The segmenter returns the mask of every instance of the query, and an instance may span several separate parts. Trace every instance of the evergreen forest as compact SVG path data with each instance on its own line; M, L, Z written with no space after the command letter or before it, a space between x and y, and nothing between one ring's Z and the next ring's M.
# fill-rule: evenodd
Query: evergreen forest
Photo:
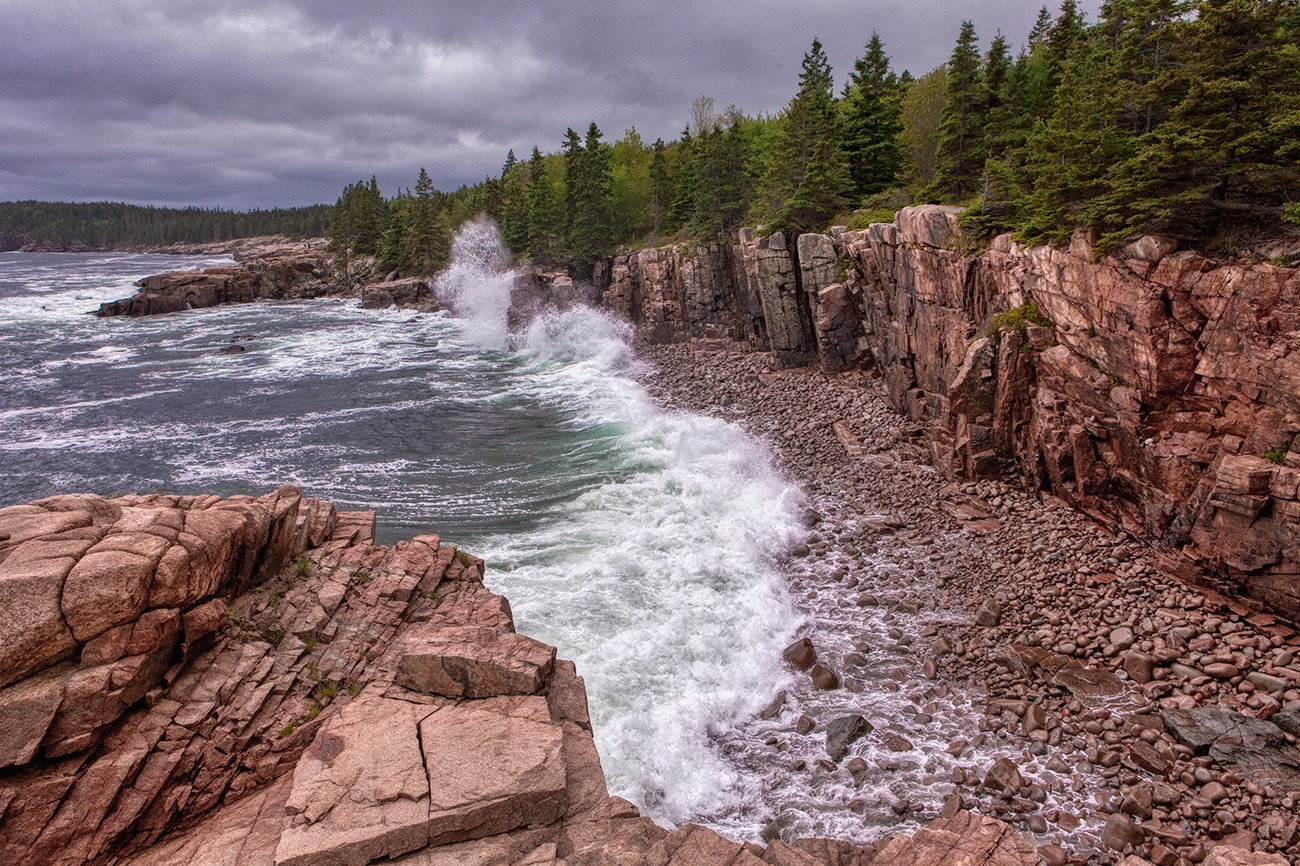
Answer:
M282 235L292 238L323 237L329 231L333 209L325 204L306 207L242 211L196 208L168 208L107 202L79 203L17 201L0 203L0 251L20 249L26 247L49 249L117 249L140 246L158 246L176 243L208 243L262 235Z
M338 250L377 255L383 267L426 274L445 263L452 229L481 211L497 219L510 250L537 263L589 273L592 262L613 250L675 241L728 239L742 224L795 232L888 220L899 206L927 202L966 206L965 226L975 237L1011 232L1022 242L1064 242L1078 228L1095 229L1103 251L1138 235L1158 233L1222 254L1300 222L1300 0L1105 0L1095 23L1087 21L1074 0L1064 0L1056 11L1040 8L1025 45L1013 47L999 32L983 42L973 21L962 21L948 62L918 77L893 68L887 48L874 32L838 86L824 48L815 38L803 59L792 100L776 115L749 115L701 96L692 103L685 127L675 140L646 142L633 128L611 143L593 122L584 132L566 129L555 152L535 146L525 160L507 152L500 174L447 194L431 189L423 172L416 188L385 201L373 180L348 186L336 205L333 236Z
M822 44L815 38L804 56L791 100L778 114L750 114L702 95L690 105L685 125L676 139L647 141L633 127L613 141L594 123L557 135L555 150L535 143L528 154L507 152L499 173L451 192L438 191L422 168L413 186L386 198L374 177L347 185L334 205L246 212L142 207L120 204L0 203L0 250L31 244L99 248L222 240L250 235L329 236L343 267L355 256L374 256L384 270L427 275L446 265L453 229L481 212L496 219L513 254L586 276L596 260L620 248L731 238L743 224L795 233L838 225L863 228L912 203L965 205L964 225L975 238L1009 232L1025 243L1064 242L1079 227L1097 231L1102 252L1142 234L1165 234L1214 254L1233 255L1300 222L1300 0L1104 0L1096 21L1087 21L1074 0L1064 0L1056 10L1039 9L1025 44L1013 47L999 32L982 40L973 21L961 21L949 60L920 76L894 69L887 47L874 32L838 82Z

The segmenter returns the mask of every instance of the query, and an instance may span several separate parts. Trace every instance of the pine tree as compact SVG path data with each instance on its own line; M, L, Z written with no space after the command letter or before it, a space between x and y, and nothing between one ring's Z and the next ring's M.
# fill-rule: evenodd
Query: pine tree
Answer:
M609 146L601 141L602 133L593 121L589 126L584 143L578 145L576 133L566 133L566 205L572 209L569 215L568 257L571 267L580 274L586 274L598 258L608 253L613 241L611 222L612 171Z
M844 205L851 182L838 139L832 71L820 41L814 38L810 51L804 55L798 92L784 112L768 172L764 180L764 198L777 223L794 231L819 228Z
M698 177L696 154L696 143L689 126L682 131L676 151L674 178L674 195L670 202L667 218L665 222L665 230L671 232L689 224L694 215Z
M1285 203L1300 196L1300 4L1293 0L1200 0L1194 18L1177 23L1174 33L1186 43L1161 77L1156 92L1171 92L1179 97L1161 124L1141 138L1138 153L1112 171L1103 216L1117 237L1155 230L1198 241L1228 228L1249 225L1276 227Z
M927 197L945 201L963 201L976 190L981 178L986 152L984 119L980 111L987 101L977 37L973 22L963 21L956 45L946 67L947 99L940 123L934 180L923 194Z
M402 260L411 272L427 275L434 273L446 265L450 254L451 228L446 211L438 207L432 182L426 170L421 167L415 189L415 196L409 207L408 223L402 239Z
M1028 36L1028 44L1031 49L1045 42L1052 26L1052 18L1047 6L1043 5L1040 9L1036 20Z
M528 252L534 261L541 264L552 264L559 260L563 231L563 218L552 180L549 176L545 160L538 147L534 145L528 164L527 198L528 202Z
M667 208L673 197L666 153L666 148L662 138L657 138L652 146L652 159L650 167L650 187L651 191L650 210L652 232L656 237L663 231Z
M527 172L525 166L518 162L511 148L503 166L501 180L500 224L503 238L508 248L515 253L525 252L528 247L529 211L527 192Z
M563 226L562 236L564 240L565 254L567 258L572 258L575 215L580 206L581 189L583 184L582 143L580 136L570 127L566 129L561 150L564 169Z
M839 136L852 185L851 194L855 201L895 185L901 169L902 153L899 136L902 130L901 108L902 90L897 77L890 68L890 59L878 34L873 32L862 58L857 60L846 84L841 105Z
M1094 35L1075 46L1055 94L1055 108L1050 120L1037 126L1026 142L1020 234L1034 240L1066 241L1072 229L1089 223L1087 207L1105 188L1104 177L1110 166L1124 158L1129 140L1117 123L1119 90L1104 40Z

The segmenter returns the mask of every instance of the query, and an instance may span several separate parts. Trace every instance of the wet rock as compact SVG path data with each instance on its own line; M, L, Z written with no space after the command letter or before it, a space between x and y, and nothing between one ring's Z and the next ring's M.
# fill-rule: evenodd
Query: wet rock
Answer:
M840 688L842 683L840 676L833 670L817 662L809 671L810 680L816 688L829 691Z
M795 730L800 735L805 735L811 732L816 726L815 720L806 715L801 715L796 723Z
M805 637L794 642L783 651L783 659L797 669L803 671L809 671L817 662L817 653L811 640Z
M1121 813L1116 812L1110 815L1103 829L1101 839L1102 845L1111 850L1122 853L1125 849L1131 846L1135 848L1142 844L1147 836L1140 826Z
M994 763L986 775L983 782L985 787L998 791L1013 793L1019 790L1025 784L1017 764L1008 758L999 758Z
M849 746L873 730L873 726L860 715L852 714L834 719L826 725L826 750L831 759L838 762L848 753Z
M783 690L778 693L764 710L760 712L759 718L765 720L770 720L777 717L784 708L787 701L787 692Z

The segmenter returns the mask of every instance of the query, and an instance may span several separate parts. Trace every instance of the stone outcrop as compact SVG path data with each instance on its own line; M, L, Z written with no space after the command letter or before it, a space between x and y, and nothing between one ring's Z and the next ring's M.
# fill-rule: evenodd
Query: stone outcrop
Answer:
M751 277L752 256L729 244L717 243L703 246L650 248L615 257L604 272L598 272L595 284L603 305L630 319L649 340L664 343L706 338L767 346L766 319L756 280Z
M360 300L364 309L382 309L394 306L411 306L436 304L436 298L432 286L432 280L417 278L397 278L368 283L360 287Z
M373 513L342 513L289 487L261 497L64 496L0 511L0 851L10 866L217 864L221 866L360 866L377 860L410 866L529 864L533 866L701 866L943 863L958 855L974 866L1030 866L1038 861L1032 845L1002 822L958 811L916 833L863 848L828 840L742 844L695 825L665 830L607 792L581 682L572 663L556 659L554 649L515 633L508 603L483 587L483 562L428 535L386 547L375 546Z
M165 273L147 277L136 282L139 292L130 297L102 304L96 314L101 317L154 315L234 303L246 303L261 299L300 299L317 297L334 292L336 287L330 276L329 258L323 251L306 251L250 259L235 265Z
M710 247L712 256L740 261L750 306L690 306L671 268L636 266L616 258L604 303L638 323L653 342L686 342L712 328L757 349L769 349L788 367L816 359L827 373L869 368L880 378L893 404L926 431L933 462L956 476L976 479L1017 473L1029 489L1051 492L1110 527L1146 538L1171 555L1168 565L1182 576L1258 602L1293 620L1300 618L1300 369L1300 270L1263 263L1215 262L1161 237L1147 237L1106 255L1098 252L1091 237L1079 232L1069 246L1022 247L1004 235L982 250L961 234L958 208L927 206L900 210L894 221L858 231L759 239L744 229L734 247ZM689 247L638 252L637 262L676 262L692 251ZM738 283L715 278L705 295L728 298Z

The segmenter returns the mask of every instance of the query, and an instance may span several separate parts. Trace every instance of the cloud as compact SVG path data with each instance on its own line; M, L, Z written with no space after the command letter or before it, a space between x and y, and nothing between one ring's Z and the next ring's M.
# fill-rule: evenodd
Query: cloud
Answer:
M786 2L713 3L678 0L557 0L553 2L382 0L362 4L347 0L205 0L9 0L0 42L0 199L118 200L231 207L295 205L334 200L343 184L376 173L386 191L412 185L419 167L427 167L437 186L447 190L497 172L507 150L557 149L567 125L580 130L593 120L612 138L634 124L647 140L673 137L685 124L691 99L704 93L749 112L777 112L795 90L800 59L812 37L821 36L841 80L874 28L881 33L898 69L928 70L947 57L962 17L971 18L986 41L999 29L1017 45L1033 22L1036 4L1009 0L809 0L797 8Z

